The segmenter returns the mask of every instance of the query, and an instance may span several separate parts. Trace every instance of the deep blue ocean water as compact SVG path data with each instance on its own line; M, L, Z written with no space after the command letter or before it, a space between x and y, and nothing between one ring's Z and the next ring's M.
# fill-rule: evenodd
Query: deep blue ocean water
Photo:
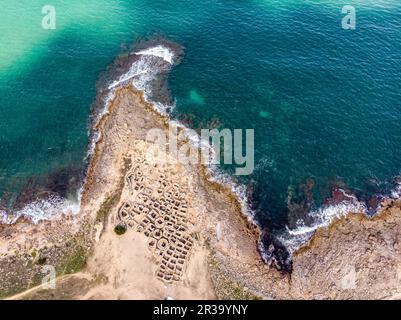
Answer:
M61 179L69 185L63 196L73 196L78 183L70 178L81 172L88 145L88 118L96 93L96 82L99 76L116 57L138 39L161 35L185 47L184 60L172 72L169 83L176 105L173 116L195 127L206 126L212 121L221 128L255 129L255 170L252 175L240 178L240 182L250 186L248 193L259 222L282 228L301 211L318 209L330 195L334 187L338 186L368 200L373 194L388 192L393 186L393 179L400 174L401 146L401 3L396 0L366 1L320 0L244 0L164 1L160 0L94 1L51 1L57 11L57 30L41 29L41 7L48 3L40 0L28 1L0 0L0 151L0 195L3 207L12 207L21 196L20 191L39 186L58 187L54 180ZM354 31L341 29L342 5L355 5L358 22Z

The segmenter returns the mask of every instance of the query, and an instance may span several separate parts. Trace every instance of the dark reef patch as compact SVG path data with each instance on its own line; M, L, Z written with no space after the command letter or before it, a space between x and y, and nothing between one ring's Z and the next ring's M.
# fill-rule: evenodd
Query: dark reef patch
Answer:
M9 193L1 199L0 208L10 214L21 209L28 204L38 200L45 200L53 196L56 196L62 198L76 198L78 189L80 188L83 179L82 168L78 167L62 167L46 175L30 177L24 184L16 197L12 198L12 193Z

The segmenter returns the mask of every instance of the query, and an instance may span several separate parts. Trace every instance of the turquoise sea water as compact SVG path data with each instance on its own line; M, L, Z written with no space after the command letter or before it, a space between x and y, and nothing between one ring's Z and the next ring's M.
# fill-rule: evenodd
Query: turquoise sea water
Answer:
M60 176L60 172L79 172L82 168L88 142L88 115L96 94L95 85L100 73L126 48L136 40L158 34L175 41L185 47L185 56L181 64L172 71L170 87L177 104L173 115L195 127L213 120L223 128L255 128L255 173L240 180L253 188L248 192L261 224L273 224L277 230L289 223L288 216L298 214L288 210L288 203L299 203L298 211L316 209L329 197L334 186L340 186L365 199L376 193L392 189L392 179L401 172L401 98L400 94L401 64L401 3L397 0L358 1L330 0L244 0L164 1L160 0L78 1L0 0L0 194L3 206L11 207L32 176L44 184L49 184L49 175ZM357 30L342 30L341 25L341 7L348 4L355 5L357 12ZM48 4L54 5L57 11L57 30L41 29L41 7Z

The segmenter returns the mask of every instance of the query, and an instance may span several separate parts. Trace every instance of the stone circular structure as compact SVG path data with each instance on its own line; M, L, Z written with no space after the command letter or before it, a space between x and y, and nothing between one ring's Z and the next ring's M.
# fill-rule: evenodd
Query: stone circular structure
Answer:
M162 239L158 240L157 244L157 248L162 251L166 250L168 248L169 242L166 238L160 238Z

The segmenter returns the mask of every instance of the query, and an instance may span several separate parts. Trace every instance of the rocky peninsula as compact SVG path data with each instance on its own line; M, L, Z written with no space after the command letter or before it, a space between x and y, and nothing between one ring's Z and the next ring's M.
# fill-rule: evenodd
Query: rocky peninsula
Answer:
M34 224L21 218L16 224L0 226L0 297L11 299L297 299L397 299L401 293L401 203L396 200L387 201L373 218L358 212L351 213L316 232L312 239L294 254L291 273L281 271L263 261L259 249L259 229L243 212L243 206L229 186L216 182L207 168L201 164L184 164L174 160L174 155L163 149L158 150L157 155L172 162L149 161L148 150L160 147L147 139L147 133L154 128L168 132L171 122L168 116L157 111L145 94L131 83L122 81L115 87L106 112L94 126L100 137L95 144L82 194L80 213ZM57 274L55 289L42 284L46 265L54 266ZM126 57L120 64L122 69L130 64L135 57ZM194 145L192 152L200 152Z

